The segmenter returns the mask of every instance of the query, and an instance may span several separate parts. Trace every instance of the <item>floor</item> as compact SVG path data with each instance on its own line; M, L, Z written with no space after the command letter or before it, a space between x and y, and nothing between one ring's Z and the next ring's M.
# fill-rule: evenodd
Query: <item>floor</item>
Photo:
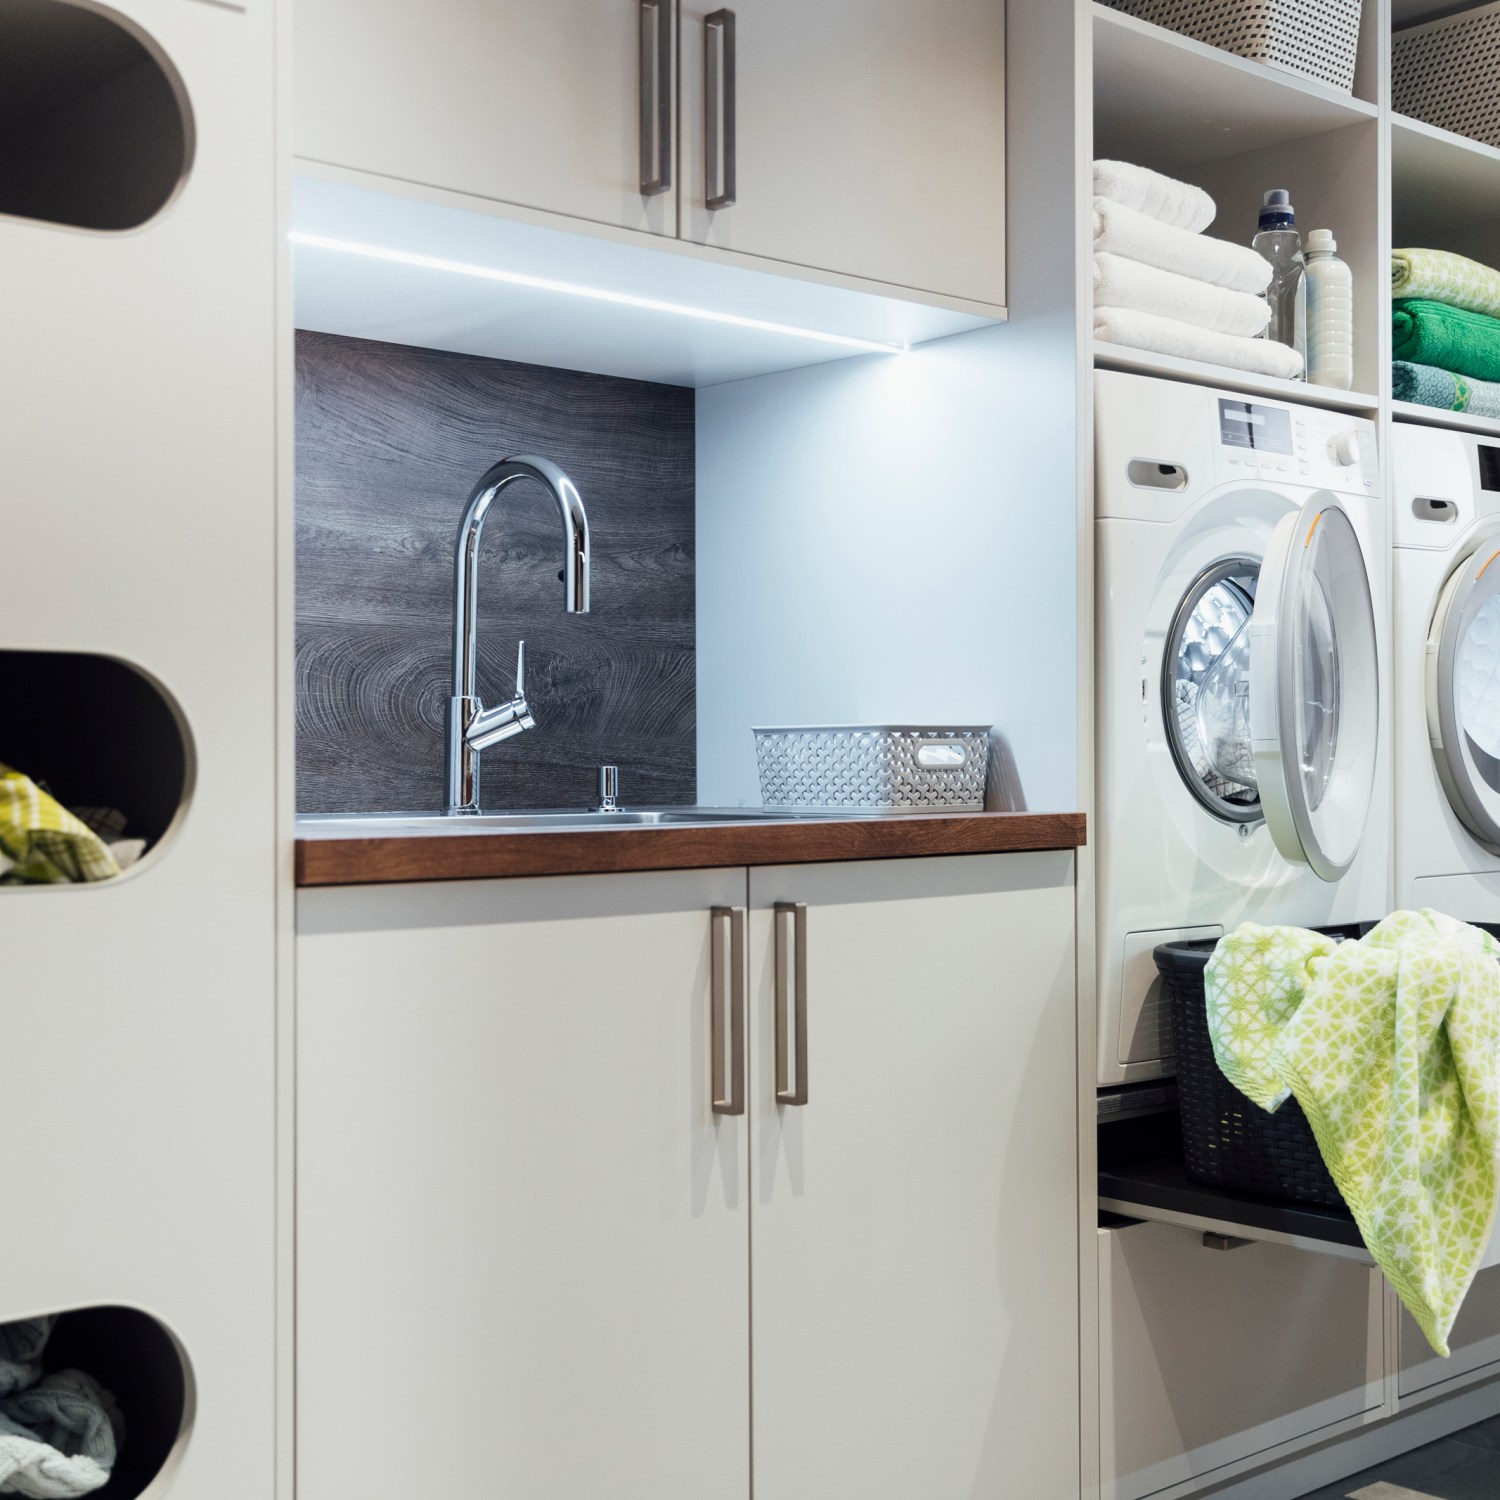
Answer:
M1494 1417L1429 1445L1304 1496L1302 1500L1440 1500L1496 1500L1500 1495L1500 1417Z

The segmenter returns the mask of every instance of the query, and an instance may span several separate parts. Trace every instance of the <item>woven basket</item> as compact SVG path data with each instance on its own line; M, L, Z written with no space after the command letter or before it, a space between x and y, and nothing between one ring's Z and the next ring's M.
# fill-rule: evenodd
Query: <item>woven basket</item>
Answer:
M1392 41L1392 85L1394 109L1400 113L1493 146L1500 146L1500 4L1487 4L1441 20L1394 34Z
M1289 1099L1272 1115L1253 1103L1225 1078L1215 1058L1207 1022L1203 971L1216 946L1215 940L1161 944L1153 951L1169 1007L1174 1035L1183 1153L1187 1174L1197 1182L1294 1201L1341 1207L1344 1201L1326 1168L1309 1122L1295 1099ZM1358 928L1324 929L1339 937L1359 936Z
M1316 80L1343 92L1352 92L1357 57L1362 0L1103 0L1111 8L1245 58Z

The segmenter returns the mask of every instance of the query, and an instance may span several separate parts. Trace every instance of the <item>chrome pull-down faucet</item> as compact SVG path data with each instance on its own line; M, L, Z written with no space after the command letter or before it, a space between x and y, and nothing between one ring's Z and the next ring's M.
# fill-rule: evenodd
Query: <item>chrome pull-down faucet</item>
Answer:
M518 647L516 694L508 703L486 710L477 693L477 561L481 534L492 502L502 489L519 479L533 479L547 486L559 506L564 529L566 550L562 573L567 613L589 611L590 543L586 512L575 485L555 463L537 456L519 455L502 460L485 473L470 496L458 537L455 561L453 681L447 719L446 812L455 814L479 812L480 751L536 726L525 697L523 640Z

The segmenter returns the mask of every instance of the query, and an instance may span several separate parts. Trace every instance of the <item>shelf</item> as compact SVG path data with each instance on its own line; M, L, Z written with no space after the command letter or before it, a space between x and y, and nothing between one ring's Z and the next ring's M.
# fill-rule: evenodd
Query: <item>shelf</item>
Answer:
M1475 7L1482 0L1391 0L1391 27L1393 31L1400 30L1444 18Z
M1461 430L1484 436L1500 437L1500 419L1487 418L1466 412L1455 412L1402 401L1392 401L1392 414L1394 419L1401 422Z
M1393 240L1396 246L1429 244L1443 239L1449 232L1469 226L1500 221L1500 150L1409 117L1392 115L1391 146Z
M661 248L600 234L574 233L497 211L455 206L450 195L385 191L305 173L296 179L293 214L295 322L300 329L696 388L858 355L887 357L928 340L990 325L1001 320L905 299L896 288L889 296L731 265L672 245Z
M1098 154L1139 161L1170 171L1375 120L1376 106L1313 81L1238 57L1093 3L1093 34L1095 140Z
M1348 1209L1333 1209L1201 1185L1188 1177L1179 1154L1166 1153L1101 1169L1098 1178L1099 1209L1134 1219L1165 1223L1236 1238L1270 1242L1374 1264Z
M1290 381L1115 345L1095 342L1094 347L1095 368L1113 369L1194 383L1254 396L1262 396L1330 409L1373 414L1379 407L1378 397L1364 392L1334 390L1310 385L1303 381Z

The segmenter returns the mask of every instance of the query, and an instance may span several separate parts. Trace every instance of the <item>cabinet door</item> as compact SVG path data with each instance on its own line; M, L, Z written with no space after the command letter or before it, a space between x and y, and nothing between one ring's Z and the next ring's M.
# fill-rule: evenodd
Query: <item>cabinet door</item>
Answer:
M711 905L745 906L744 870L325 890L301 896L298 943L298 1493L302 1500L407 1500L412 1494L522 1496L529 1500L697 1500L748 1495L747 1132L743 1118L713 1112L710 1077Z
M657 73L652 35L658 17L672 30L676 0L649 7L640 0L492 0L482 5L458 0L298 0L295 18L295 151L300 157L590 220L676 235L676 191L642 196L642 95L667 103L669 134L675 134L674 37L667 37L665 74Z
M722 150L708 163L711 132L725 123L712 94L722 74L720 28L705 26L705 15L723 14L705 0L682 0L683 236L702 243L937 294L999 305L1004 303L1004 0L733 0L734 205L712 211L707 200L723 186ZM726 110L728 89L720 87L717 102Z
M1151 1223L1099 1230L1102 1500L1137 1500L1188 1482L1230 1477L1234 1467L1292 1444L1304 1445L1380 1406L1383 1392L1382 1280L1377 1272L1350 1260L1260 1242L1226 1251L1204 1247L1201 1231Z
M756 1500L858 1495L861 1500L971 1500L976 1494L1058 1500L1079 1494L1073 857L1066 852L751 870L754 1451ZM795 954L794 917L776 917L779 902L805 903L806 1050L796 1046L796 973L789 975L789 1085L806 1084L807 1103L777 1103L777 922Z
M1444 1393L1493 1376L1500 1361L1500 1267L1490 1265L1477 1274L1466 1296L1449 1338L1450 1356L1446 1359L1435 1355L1419 1327L1403 1307L1399 1320L1399 1394L1404 1400L1423 1392Z

